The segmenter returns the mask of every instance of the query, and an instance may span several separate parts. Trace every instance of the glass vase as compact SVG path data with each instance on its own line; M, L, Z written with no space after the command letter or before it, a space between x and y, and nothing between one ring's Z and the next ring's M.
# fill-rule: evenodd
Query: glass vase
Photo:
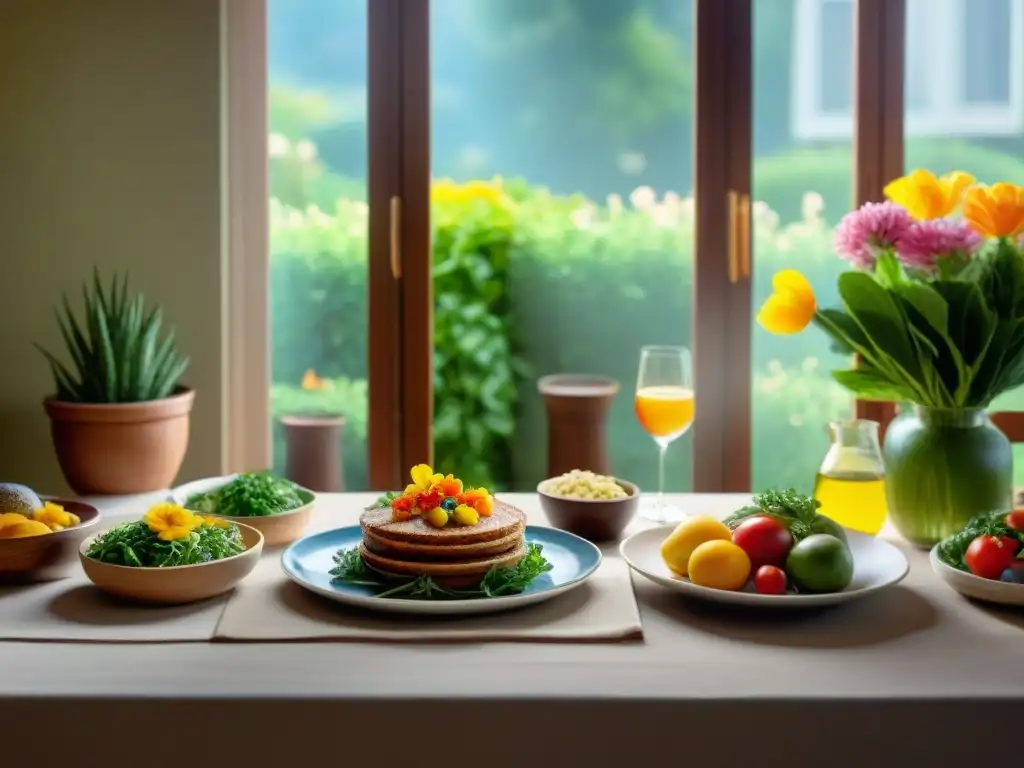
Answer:
M1012 446L1007 437L991 423L984 409L936 409L916 406L896 417L886 431L883 450L886 478L886 493L889 516L894 526L904 538L918 547L930 547L958 530L973 517L981 513L1003 509L1011 510L1013 497Z

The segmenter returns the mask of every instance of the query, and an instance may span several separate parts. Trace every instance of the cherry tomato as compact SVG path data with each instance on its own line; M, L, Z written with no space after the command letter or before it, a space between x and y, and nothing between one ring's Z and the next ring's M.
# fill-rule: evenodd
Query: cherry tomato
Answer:
M755 570L763 565L782 566L793 544L793 537L785 526L773 518L765 516L755 516L743 521L732 533L732 541L747 553Z
M1020 541L1014 537L1008 536L1003 536L999 539L1004 545L1010 548L1012 552L1016 553L1020 548Z
M757 569L754 580L754 585L757 592L761 594L777 595L784 594L787 586L787 579L784 571L776 566L768 565L764 565Z
M970 572L979 577L998 580L1005 569L1009 567L1014 560L1014 548L1005 544L1003 540L990 535L984 535L975 538L968 547L965 554L965 561Z
M1024 509L1015 509L1006 515L1005 521L1007 526L1012 529L1018 531L1024 531Z

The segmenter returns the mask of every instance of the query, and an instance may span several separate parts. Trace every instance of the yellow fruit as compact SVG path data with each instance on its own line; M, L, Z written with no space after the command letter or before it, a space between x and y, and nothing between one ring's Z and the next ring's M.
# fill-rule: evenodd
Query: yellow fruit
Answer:
M0 529L1 529L7 526L28 521L28 517L19 513L2 513L0 516Z
M688 565L689 577L693 584L716 589L736 591L744 587L749 577L751 569L751 562L746 552L730 541L716 540L703 543L694 550L690 557Z
M458 505L455 509L453 514L457 522L463 525L471 526L476 525L479 521L479 514L474 508L466 505Z
M28 537L42 535L51 533L50 528L44 524L33 520L26 520L23 522L17 522L12 524L4 525L0 530L0 539L8 539Z
M425 519L430 525L439 528L444 527L448 521L448 515L447 511L440 507L435 507L423 514Z
M688 562L693 551L703 543L716 540L731 540L731 532L722 522L710 516L699 516L682 521L676 528L662 543L660 551L663 560L670 570L682 576L688 576Z

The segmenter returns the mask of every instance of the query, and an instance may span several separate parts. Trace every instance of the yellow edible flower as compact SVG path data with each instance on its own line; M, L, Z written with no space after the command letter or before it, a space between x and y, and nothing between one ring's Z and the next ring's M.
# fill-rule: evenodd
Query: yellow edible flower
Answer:
M230 528L231 524L227 521L221 518L210 516L202 516L202 522L206 525L210 527Z
M415 466L411 469L410 474L413 484L406 487L406 494L411 495L417 492L427 492L436 484L443 480L443 475L434 472L432 468L426 464L420 464Z
M442 528L448 523L448 514L446 510L440 507L434 507L423 515L426 521L431 525L438 528Z
M173 541L187 538L193 530L202 526L204 522L201 517L186 509L177 505L169 503L162 503L154 506L145 514L144 519L151 531L158 534L158 538L167 541Z
M1024 233L1024 187L1004 182L1000 182L990 186L977 186L967 192L964 203L963 216L975 231L985 237L1005 237L1012 238Z
M454 514L456 521L463 525L471 526L476 525L479 521L479 515L476 509L465 504L461 504L456 507Z
M884 189L884 193L888 199L904 208L912 218L919 220L929 220L943 218L951 214L958 208L965 193L975 182L974 177L967 173L958 171L939 177L927 170L919 169L907 175L892 181Z
M81 522L78 516L68 512L61 506L51 502L45 502L43 507L33 512L33 519L44 524L52 531L58 531L78 525Z
M799 271L788 269L777 272L772 281L773 292L763 304L757 316L757 322L764 328L774 334L795 334L806 328L813 318L817 309L816 299L808 281Z

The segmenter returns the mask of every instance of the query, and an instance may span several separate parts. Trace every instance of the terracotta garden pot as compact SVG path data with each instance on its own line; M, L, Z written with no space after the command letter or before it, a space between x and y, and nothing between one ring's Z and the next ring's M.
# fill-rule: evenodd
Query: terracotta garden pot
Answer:
M65 479L77 495L113 495L143 493L171 487L184 459L189 439L189 418L195 395L192 389L180 386L172 396L161 400L119 404L85 404L60 401L51 395L44 400L44 407L50 419L53 444Z

